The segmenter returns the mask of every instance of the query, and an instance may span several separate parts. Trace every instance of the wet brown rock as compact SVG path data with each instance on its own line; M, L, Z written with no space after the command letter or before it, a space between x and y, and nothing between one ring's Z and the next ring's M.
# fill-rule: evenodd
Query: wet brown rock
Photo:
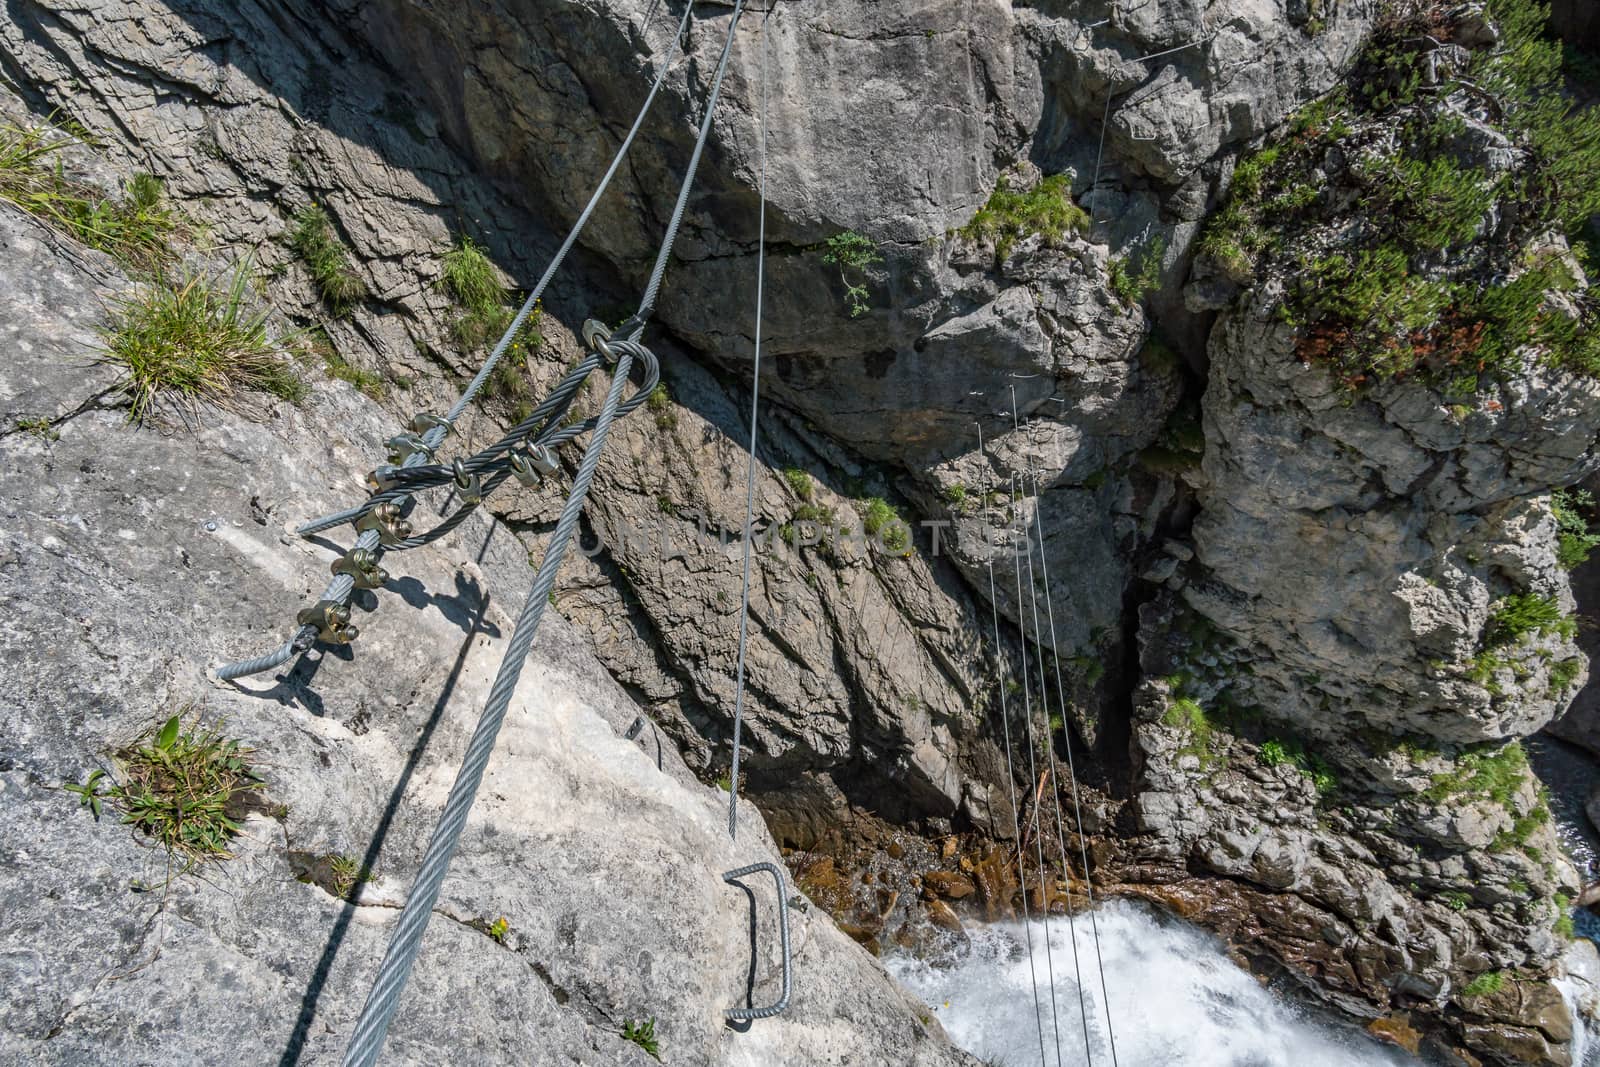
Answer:
M964 927L955 913L946 902L937 900L927 902L925 910L928 918L932 923L944 929L959 933L964 933Z
M943 898L957 900L966 898L976 891L976 886L971 879L962 874L951 872L931 872L923 877L924 890Z
M1410 1016L1406 1014L1396 1014L1373 1020L1367 1027L1368 1032L1383 1041L1400 1047L1414 1055L1419 1054L1422 1035L1419 1031L1410 1025Z

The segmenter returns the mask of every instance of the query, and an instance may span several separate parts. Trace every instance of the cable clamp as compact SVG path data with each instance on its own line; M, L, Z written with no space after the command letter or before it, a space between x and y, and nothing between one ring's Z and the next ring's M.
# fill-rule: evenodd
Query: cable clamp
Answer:
M355 588L366 589L379 589L386 583L389 577L388 572L378 565L378 555L370 550L358 547L331 564L331 570L334 575L348 574L353 580Z
M350 608L348 604L331 600L323 600L299 613L296 620L299 625L316 627L319 641L331 644L347 644L359 637L359 629L350 624Z
M559 463L550 449L543 445L531 445L512 452L509 459L510 467L513 474L524 487L534 488L546 477L553 475L559 470Z
M410 430L420 435L431 429L437 428L443 429L447 435L452 429L451 422L439 416L424 412L419 412L413 415L408 425Z
M394 547L411 536L412 530L410 523L401 517L401 508L395 501L385 501L375 506L357 519L354 525L356 530L361 532L372 531L378 532L380 543L386 547Z
M412 455L420 454L427 460L433 460L434 450L421 437L414 433L396 435L386 442L389 463L395 465L405 465Z
M475 505L481 502L483 498L483 491L480 476L476 473L467 472L463 458L456 458L453 464L454 480L463 503L467 505Z
M395 466L383 466L371 471L366 477L366 484L371 492L382 492L396 487L398 480L395 473L400 469Z

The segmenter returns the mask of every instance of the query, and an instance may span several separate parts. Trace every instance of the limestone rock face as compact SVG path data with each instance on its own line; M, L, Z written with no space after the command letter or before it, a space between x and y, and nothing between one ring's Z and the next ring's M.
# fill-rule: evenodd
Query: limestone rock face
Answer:
M524 551L504 529L479 523L436 547L390 557L391 583L359 601L360 641L236 687L207 682L207 667L280 641L295 612L326 580L333 545L290 537L285 526L350 500L393 420L347 386L321 379L303 408L243 396L255 418L207 409L193 431L130 426L114 400L115 370L89 361L105 306L133 286L98 253L83 253L7 207L0 210L0 326L11 354L0 371L0 599L0 665L8 681L0 701L0 908L0 1058L8 1062L337 1063L508 639L531 573ZM797 980L790 1014L739 1035L722 1024L753 978L756 1001L777 996L773 890L755 881L757 949L752 963L749 902L720 872L777 855L754 807L746 803L737 844L726 835L726 793L699 784L652 725L610 677L572 626L548 612L392 1030L384 1062L649 1063L620 1033L625 1023L653 1018L663 1052L683 1063L969 1063L863 951L797 896L791 910ZM227 860L184 872L118 819L111 801L98 821L65 790L173 713L214 725L246 745L263 785ZM337 856L372 869L345 901L317 883Z

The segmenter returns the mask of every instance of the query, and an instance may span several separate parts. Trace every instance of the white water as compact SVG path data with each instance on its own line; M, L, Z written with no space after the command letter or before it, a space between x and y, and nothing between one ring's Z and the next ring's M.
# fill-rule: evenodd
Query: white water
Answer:
M1096 910L1119 1067L1385 1067L1417 1064L1416 1060L1378 1042L1353 1027L1337 1025L1274 993L1228 959L1218 941L1200 930L1129 902L1113 901ZM943 960L923 961L900 955L883 961L894 976L931 1006L954 1043L993 1064L1008 1067L1041 1067L1041 1056L1029 964L1021 923L972 928L970 942L953 947ZM1057 918L1031 924L1046 1049L1045 1067L1057 1065L1042 930L1049 929L1062 1067L1110 1067L1102 1001L1088 916L1077 918L1077 938L1086 989L1093 1061L1086 1058L1067 919Z

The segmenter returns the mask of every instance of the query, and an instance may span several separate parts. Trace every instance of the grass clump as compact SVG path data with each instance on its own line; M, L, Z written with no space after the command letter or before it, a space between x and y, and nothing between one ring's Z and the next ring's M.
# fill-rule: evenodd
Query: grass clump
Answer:
M1032 190L1022 191L1012 189L1008 178L1002 174L988 200L968 224L957 231L960 236L973 240L992 239L997 258L1004 261L1017 240L1036 234L1041 236L1047 245L1059 245L1069 233L1087 231L1090 221L1088 214L1072 201L1068 175L1045 176Z
M660 1057L659 1041L655 1032L655 1018L643 1022L625 1021L621 1033L622 1038L637 1045L647 1053L659 1061Z
M0 128L0 198L89 246L108 253L132 269L156 272L173 257L169 242L177 224L174 215L163 202L162 182L148 174L137 174L127 182L121 200L105 197L90 185L66 176L55 153L82 140L49 125L26 127L11 125Z
M1573 570L1587 561L1594 548L1600 544L1600 536L1591 532L1589 518L1595 511L1595 502L1592 494L1585 490L1569 490L1557 490L1553 495L1552 506L1558 529L1557 561L1564 569Z
M263 785L248 763L249 751L237 741L225 739L217 728L203 728L197 722L185 728L178 714L116 754L117 780L102 793L100 783L107 773L98 769L83 783L64 786L98 817L106 800L122 812L122 820L162 845L170 855L182 860L186 869L203 860L231 858L229 843L239 832L240 800Z
M111 304L112 325L102 331L105 359L123 366L126 372L120 386L129 399L131 421L143 420L165 396L189 406L204 402L236 410L245 391L259 391L295 402L304 396L305 386L290 367L283 338L273 338L268 328L269 311L250 309L250 272L247 264L239 264L227 282L197 274L182 278L151 281L132 295Z
M1600 206L1600 108L1578 108L1564 86L1562 48L1546 31L1549 7L1534 0L1490 0L1488 13L1501 33L1497 44L1469 49L1463 69L1439 69L1431 38L1448 37L1454 12L1437 5L1395 5L1383 17L1347 84L1300 112L1283 138L1237 164L1228 202L1215 216L1199 243L1199 259L1233 282L1247 285L1269 257L1290 276L1282 318L1297 328L1296 357L1322 366L1348 391L1399 378L1417 380L1456 398L1471 398L1490 380L1524 372L1529 359L1571 374L1600 375L1600 301L1590 299L1558 248L1548 248L1551 231L1575 237ZM1493 174L1474 158L1475 136L1453 102L1469 99L1518 150L1510 171ZM1361 217L1324 220L1312 212L1329 186L1359 186Z
M823 262L838 267L840 278L846 289L845 304L850 318L856 318L870 310L870 293L866 286L866 271L869 266L883 261L876 244L869 238L853 230L848 230L830 237L825 243L822 258ZM852 282L852 273L856 280Z
M1564 614L1555 600L1535 593L1519 593L1502 598L1495 606L1485 631L1484 644L1487 649L1514 645L1531 635L1547 636L1554 635L1570 640L1576 634L1576 619Z
M52 441L59 440L60 435L49 416L19 418L15 423L15 431L24 432L45 441Z
M789 490L803 501L809 501L813 498L814 489L813 482L809 474L803 470L795 467L791 467L782 470L782 477Z
M909 524L891 505L881 498L874 497L867 501L862 511L863 530L867 536L877 538L880 546L891 553L904 554L909 551L911 535Z
M451 328L456 342L467 348L476 348L501 337L516 314L507 304L508 294L484 248L463 234L443 257L440 284L464 312ZM525 348L535 348L543 341L538 331L538 321L543 310L537 305L514 341L522 341Z
M366 284L350 265L348 253L335 234L332 222L325 209L314 202L296 212L288 239L288 245L307 267L318 294L335 315L342 315L367 294Z
M1505 983L1504 973L1497 971L1491 971L1482 973L1473 978L1461 991L1462 997L1481 997L1500 992L1503 988Z
M653 414L656 425L661 431L670 431L677 426L677 417L669 390L664 382L659 382L646 397L646 407Z
M1424 793L1425 798L1436 803L1455 798L1465 799L1484 798L1504 806L1508 805L1529 775L1526 753L1518 742L1513 742L1493 751L1482 750L1464 753L1457 760L1454 769L1433 776L1432 783Z

